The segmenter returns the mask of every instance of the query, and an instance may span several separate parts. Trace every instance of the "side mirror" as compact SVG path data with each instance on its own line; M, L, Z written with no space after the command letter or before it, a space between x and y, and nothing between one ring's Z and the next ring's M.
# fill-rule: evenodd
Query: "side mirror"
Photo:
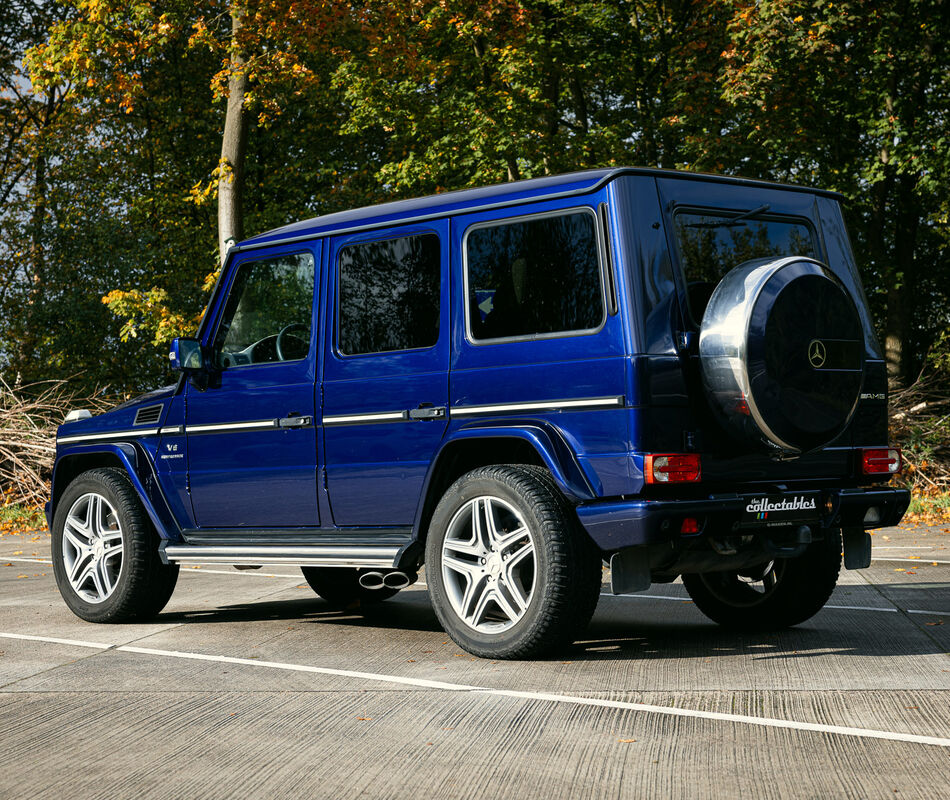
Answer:
M177 338L170 343L169 359L171 368L178 371L190 371L203 369L205 365L200 343L197 339L183 338Z

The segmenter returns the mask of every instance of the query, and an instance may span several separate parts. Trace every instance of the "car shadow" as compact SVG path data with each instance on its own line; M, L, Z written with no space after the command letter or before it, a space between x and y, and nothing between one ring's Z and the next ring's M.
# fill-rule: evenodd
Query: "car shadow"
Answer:
M574 644L543 660L595 661L660 657L709 661L718 657L742 655L755 660L816 658L829 655L874 657L946 654L950 649L950 622L937 615L910 615L900 611L886 612L829 607L799 626L775 632L739 632L725 629L706 619L691 603L640 597L603 598L587 631ZM406 591L384 602L337 609L318 597L267 600L161 614L161 621L186 623L229 623L287 619L304 624L443 633L425 590ZM829 605L857 605L883 607L889 605L873 585L846 587L853 590L846 598L834 598ZM941 584L938 591L928 593L926 606L950 610L950 586ZM920 585L887 584L881 590L920 589Z

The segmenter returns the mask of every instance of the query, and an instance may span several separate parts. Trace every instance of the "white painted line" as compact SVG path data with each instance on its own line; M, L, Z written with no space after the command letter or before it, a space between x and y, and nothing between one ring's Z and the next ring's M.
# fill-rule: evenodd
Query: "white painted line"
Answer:
M606 597L620 597L636 599L645 599L660 600L677 601L687 603L692 603L692 599L688 598L672 596L663 596L647 594L614 594L610 592L601 592L599 596Z
M246 570L236 571L208 569L201 567L182 565L182 570L189 570L190 574L205 574L226 575L234 577L241 576L246 576L293 579L299 582L305 580L303 575L292 575L268 573L262 573L255 570Z
M37 636L31 635L0 632L0 637L5 638L59 644L103 650L111 649L113 645L101 643L52 637Z
M877 551L882 550L931 550L935 549L934 547L922 546L883 546L875 544L873 546L873 550Z
M950 564L950 560L943 560L933 559L928 556L923 556L919 558L902 558L898 557L888 558L872 558L872 561L912 563L917 563L927 565L936 563L937 564Z
M950 611L941 611L919 610L914 610L908 609L906 613L915 614L920 614L938 616L950 616Z
M170 658L233 664L251 667L336 676L361 680L456 692L470 692L488 696L505 697L578 706L587 706L668 716L692 718L829 734L931 745L950 748L950 738L935 737L904 733L734 714L567 695L500 689L402 676L328 668L296 664L123 645L114 647L104 644L43 637L0 633L3 637L58 643Z
M754 725L850 736L927 744L950 748L950 739L842 726L837 726L717 712L704 711L602 699L496 689L485 689L478 693L535 700L629 710L662 715L688 717Z
M672 596L662 596L646 594L624 594L616 595L604 592L600 596L607 597L619 597L636 599L677 601L687 603L692 603L692 599ZM828 604L822 608L828 609L891 612L896 613L900 609L893 607L872 607Z
M53 561L34 558L12 557L6 557L0 556L0 562L9 561L15 562L38 563L51 565Z
M347 677L435 689L465 692L479 690L477 686L398 676L295 664L188 652L164 650L131 646L120 646L115 648L120 651L174 658L236 664L255 667Z

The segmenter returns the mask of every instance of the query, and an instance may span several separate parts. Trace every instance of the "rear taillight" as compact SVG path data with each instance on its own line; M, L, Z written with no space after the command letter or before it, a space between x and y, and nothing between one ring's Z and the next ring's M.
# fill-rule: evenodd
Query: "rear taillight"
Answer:
M896 474L901 470L902 464L901 452L899 448L890 448L886 449L866 449L862 451L861 464L862 473L866 475L881 474Z
M648 484L669 483L698 482L701 478L700 456L696 454L652 454L645 456L644 471L645 479Z

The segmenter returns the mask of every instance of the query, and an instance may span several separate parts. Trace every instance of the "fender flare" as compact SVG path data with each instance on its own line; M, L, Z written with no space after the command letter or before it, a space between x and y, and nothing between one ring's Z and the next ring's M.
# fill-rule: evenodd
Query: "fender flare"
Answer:
M77 460L88 460L104 456L118 461L118 465L124 470L157 532L162 539L181 540L180 530L162 495L152 463L144 449L135 442L114 442L71 446L61 451L57 458L52 479L51 500L46 509L47 522L51 531L58 500L69 483L62 473L65 465L70 465ZM69 469L68 475L78 474Z
M472 423L453 432L443 440L431 463L425 479L413 526L413 540L418 542L431 486L445 454L460 442L484 439L513 438L526 442L538 455L544 465L550 472L559 489L574 503L593 500L602 494L602 485L596 475L589 469L585 470L560 430L549 423L537 420L512 420L502 424L496 421Z

